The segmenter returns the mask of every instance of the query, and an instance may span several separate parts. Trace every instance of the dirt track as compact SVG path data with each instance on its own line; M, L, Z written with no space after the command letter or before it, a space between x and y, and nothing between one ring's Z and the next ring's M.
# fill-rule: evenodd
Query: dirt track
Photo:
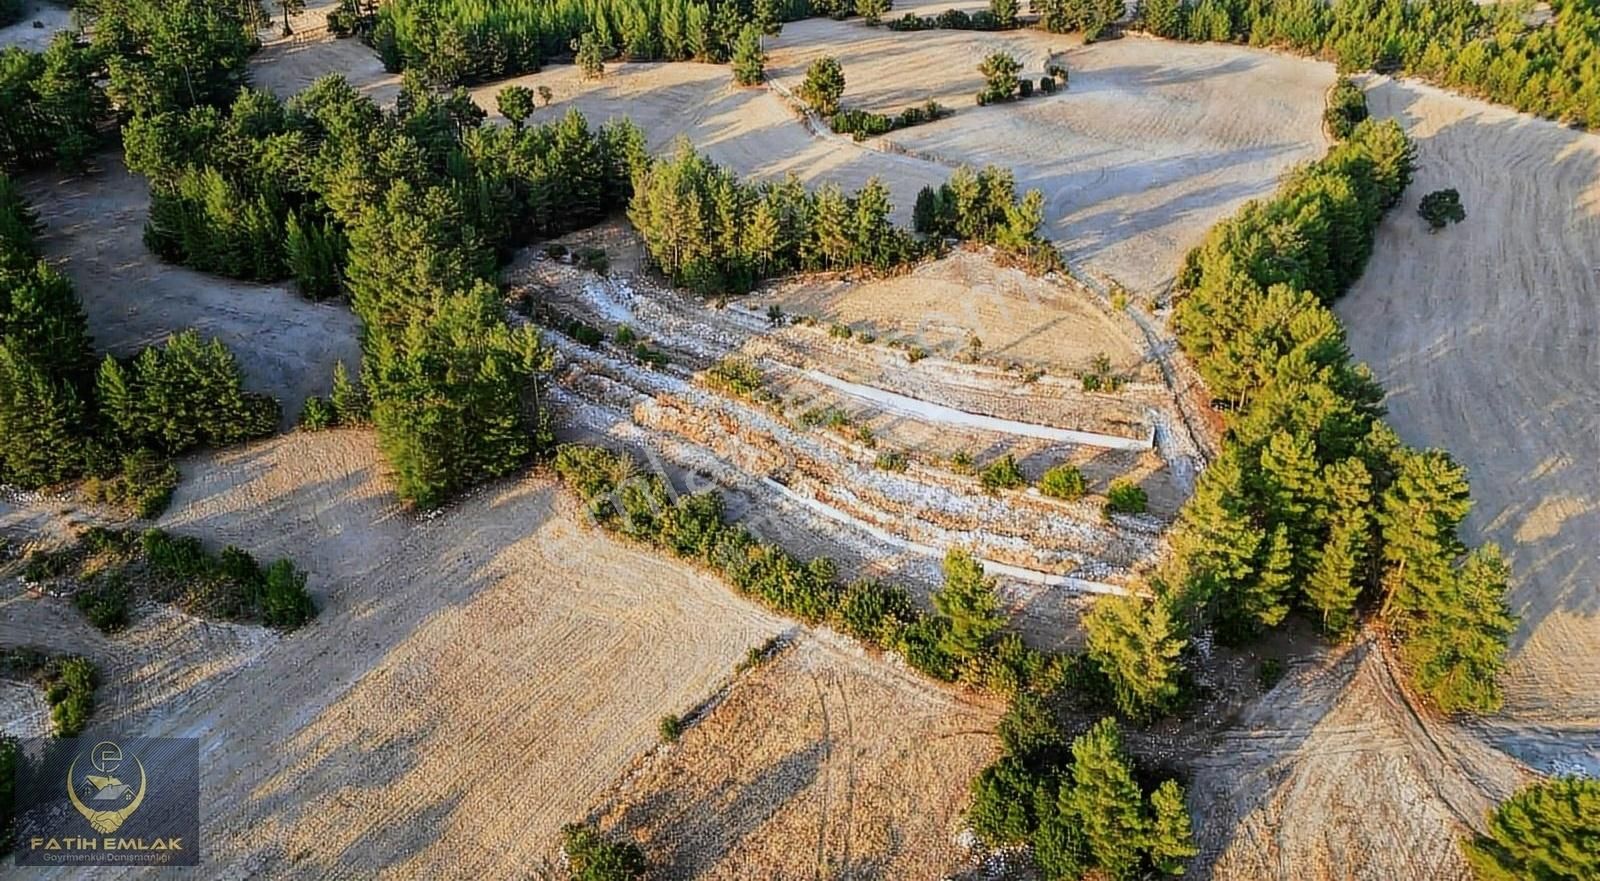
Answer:
M207 865L209 877L457 878L521 876L551 853L559 826L574 819L623 768L654 741L659 717L687 710L713 691L747 649L784 629L784 622L739 599L717 580L589 529L549 482L535 478L491 488L431 521L415 523L395 505L367 433L340 432L288 437L186 464L187 477L163 526L246 547L264 558L290 554L309 571L322 614L309 629L276 641L243 666L209 670L182 664L184 650L199 650L192 635L152 653L192 675L185 687L97 718L146 733L201 737ZM103 661L139 654L126 637L101 638L59 601L8 598L0 644L44 631ZM123 693L122 676L112 675L111 695Z
M1476 508L1467 523L1469 540L1499 542L1513 567L1512 605L1524 620L1513 640L1506 713L1516 721L1570 726L1575 749L1587 738L1600 774L1600 562L1593 540L1600 535L1600 212L1600 139L1421 85L1378 79L1368 89L1373 114L1398 118L1419 144L1419 167L1415 181L1380 230L1376 252L1359 285L1338 305L1356 356L1369 362L1388 391L1390 419L1407 442L1445 447L1469 468ZM1464 222L1431 235L1415 210L1422 195L1445 186L1459 189L1467 215Z

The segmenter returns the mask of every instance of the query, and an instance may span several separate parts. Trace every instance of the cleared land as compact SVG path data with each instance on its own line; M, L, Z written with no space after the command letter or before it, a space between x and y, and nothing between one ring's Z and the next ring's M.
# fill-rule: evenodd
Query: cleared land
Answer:
M13 24L0 29L0 52L8 47L15 46L31 52L40 52L47 48L57 32L72 29L71 12L66 6L43 0L35 0L28 5L20 19Z
M338 303L317 304L300 297L290 285L262 285L235 281L164 263L146 249L141 236L148 215L149 197L145 180L127 171L119 154L103 153L94 160L99 169L82 175L40 173L23 178L24 190L46 228L40 242L45 258L71 278L83 305L97 349L122 356L164 341L172 334L192 326L205 337L219 337L236 355L250 390L274 394L283 401L286 421L294 419L305 396L327 393L334 364L342 359L353 372L361 362L356 320L347 307Z
M623 778L599 811L601 827L636 839L664 869L655 877L678 879L939 879L961 868L970 856L959 842L969 779L998 756L998 707L976 704L861 653L858 647L826 635L807 636L743 677L709 715L688 729L678 744L655 751Z
M1419 169L1405 199L1380 228L1376 252L1362 280L1339 305L1355 355L1369 362L1387 389L1390 420L1409 443L1446 447L1469 469L1476 506L1466 526L1469 540L1499 542L1513 566L1512 606L1524 619L1513 641L1506 711L1514 720L1571 731L1574 750L1589 742L1590 773L1600 773L1600 562L1593 540L1600 535L1600 291L1600 138L1413 83L1376 79L1367 92L1373 115L1401 120L1419 146ZM1460 190L1466 221L1431 235L1415 209L1422 195L1445 186Z
M229 877L423 878L520 876L551 855L559 826L581 815L610 781L655 741L658 718L691 709L718 686L748 649L783 630L784 622L739 599L716 579L593 531L545 479L529 479L492 487L438 518L418 523L397 508L368 434L347 431L285 438L188 462L187 478L162 526L245 548L263 558L291 555L309 570L322 615L304 632L272 639L245 663L200 665L217 654L217 625L139 621L129 634L103 638L61 601L6 595L0 645L44 641L87 654L108 670L107 708L95 721L148 734L202 736L208 872ZM160 665L185 681L144 701L139 660ZM164 645L139 646L144 631L172 633Z

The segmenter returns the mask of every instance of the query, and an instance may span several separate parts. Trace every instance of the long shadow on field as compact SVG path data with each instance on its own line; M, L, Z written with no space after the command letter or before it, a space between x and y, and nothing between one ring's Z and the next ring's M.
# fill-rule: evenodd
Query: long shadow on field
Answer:
M1516 709L1565 723L1575 715L1600 723L1597 642L1579 636L1600 626L1600 466L1600 203L1593 183L1600 179L1600 139L1543 121L1488 113L1463 116L1442 126L1430 120L1427 92L1402 84L1375 86L1375 115L1397 118L1419 147L1417 175L1402 202L1384 219L1366 276L1338 306L1355 356L1368 362L1387 390L1388 419L1407 443L1445 448L1468 469L1475 504L1464 538L1499 543L1512 566L1512 608L1523 620L1511 643L1514 701L1541 705ZM1467 218L1433 235L1415 212L1422 195L1445 186L1459 189ZM1562 670L1515 664L1515 657L1552 616L1566 617L1535 662Z
M665 788L629 808L616 823L616 832L632 835L644 830L654 830L658 839L644 841L648 850L670 868L672 878L695 878L714 868L788 802L811 786L817 779L830 748L828 741L818 740L803 748L795 751L744 780L728 780L703 793L697 779L687 778L681 788Z

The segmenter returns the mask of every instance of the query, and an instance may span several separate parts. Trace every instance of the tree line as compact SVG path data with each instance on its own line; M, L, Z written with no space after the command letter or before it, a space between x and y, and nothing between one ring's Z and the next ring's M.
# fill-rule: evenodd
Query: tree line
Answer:
M565 58L585 42L604 59L616 57L636 61L692 61L727 63L747 25L767 34L776 34L782 22L810 16L812 9L808 0L516 0L490 3L485 0L391 0L378 6L369 38L389 70L415 69L436 86L478 82L539 70L546 61Z
M0 481L31 489L85 476L128 483L122 495L135 500L152 491L163 501L173 479L166 469L150 469L148 461L201 447L226 445L273 432L280 417L276 400L244 391L239 370L231 353L218 341L204 342L190 330L126 359L96 359L83 310L71 283L39 257L35 242L38 220L8 179L0 175ZM150 517L146 505L134 505Z
M1180 702L1188 635L1211 626L1224 641L1245 642L1299 610L1335 639L1351 637L1364 613L1372 613L1403 638L1401 652L1420 690L1444 712L1490 712L1500 704L1497 682L1515 620L1505 602L1507 569L1495 547L1466 551L1457 529L1471 507L1464 470L1443 451L1408 449L1381 419L1382 391L1364 366L1353 363L1331 304L1359 275L1371 251L1376 223L1396 204L1411 177L1416 151L1395 122L1364 121L1323 159L1293 172L1272 198L1249 203L1187 255L1179 277L1174 323L1179 340L1227 417L1223 449L1201 476L1172 533L1173 557L1152 581L1155 598L1103 600L1086 620L1090 652L1116 684L1120 707L1134 715L1167 712Z
M1195 41L1235 42L1290 49L1336 62L1341 72L1373 70L1418 76L1442 86L1544 116L1587 127L1600 125L1600 9L1585 0L1551 0L1549 22L1530 23L1528 6L1520 3L1465 3L1458 0L1356 0L1334 3L1299 0L1144 0L1140 10L1141 27L1158 36Z
M799 271L820 271L861 268L884 272L927 256L940 242L919 240L890 221L893 210L887 187L876 177L849 196L830 183L810 192L793 175L779 183L747 183L680 142L673 154L646 164L637 178L627 215L644 239L652 261L676 284L710 296L748 291L764 278ZM993 166L980 172L959 168L941 190L925 190L918 200L923 219L917 230L938 236L986 242L1025 259L1049 260L1055 249L1037 235L1042 218L1042 195L1033 190L1018 200L1011 172Z

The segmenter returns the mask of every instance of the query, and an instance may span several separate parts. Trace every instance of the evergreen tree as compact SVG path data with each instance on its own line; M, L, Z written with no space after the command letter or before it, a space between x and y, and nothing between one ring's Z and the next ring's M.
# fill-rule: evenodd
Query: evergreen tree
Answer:
M1328 534L1322 545L1311 550L1312 569L1305 586L1305 601L1319 616L1324 631L1337 637L1346 636L1355 626L1356 604L1362 591L1368 549L1371 539L1371 479L1367 469L1359 458L1350 458L1330 464L1324 471L1324 481L1328 491L1329 502L1324 516L1328 523Z
M1450 584L1450 566L1464 551L1455 531L1472 507L1464 470L1442 450L1403 450L1394 464L1395 477L1384 494L1378 517L1383 543L1385 615L1419 614L1429 605L1428 597Z
M995 595L993 580L984 575L982 565L963 549L955 548L947 553L943 564L944 584L933 596L933 603L939 615L949 622L940 645L951 658L964 661L978 655L1005 623Z
M604 75L604 61L611 53L611 47L597 31L591 30L586 32L574 43L575 60L585 79L598 79Z
M1199 853L1193 839L1190 817L1185 804L1183 788L1174 780L1169 779L1162 782L1150 795L1150 817L1147 847L1149 860L1159 872L1169 875L1184 875L1186 862Z
M1099 721L1071 744L1073 761L1072 786L1066 802L1078 822L1097 865L1108 877L1122 881L1135 878L1142 864L1142 853L1149 835L1149 821L1145 815L1142 794L1134 777L1123 746L1121 733L1113 719L1107 718Z
M797 93L812 110L828 118L839 111L839 103L845 88L845 78L838 61L830 56L821 56L810 63L801 86Z
M1600 779L1571 776L1545 779L1529 784L1495 809L1488 818L1488 833L1462 843L1464 852L1479 881L1581 881L1600 877Z
M1166 38L1180 38L1184 36L1185 30L1184 14L1187 6L1180 0L1143 0L1140 5L1141 15L1145 30L1153 35Z
M1010 29L1015 27L1017 23L1018 5L1017 0L990 0L989 9L995 20L998 29Z
M1506 603L1508 569L1495 545L1485 545L1472 552L1450 575L1448 583L1431 591L1409 621L1400 653L1414 673L1418 687L1444 712L1492 713L1500 708L1501 696L1496 680L1506 667L1507 642L1518 622Z
M1187 643L1181 625L1173 616L1170 601L1165 599L1147 600L1130 597L1105 597L1098 600L1084 622L1087 635L1087 654L1113 683L1118 707L1131 716L1146 717L1168 710L1176 704L1180 695L1180 658Z
M733 48L732 59L734 81L740 86L754 86L763 81L766 55L762 46L762 31L754 24L748 24L741 30Z
M532 91L526 87L513 84L503 88L497 93L496 100L497 110L516 128L520 129L532 114L534 109L534 96Z
M342 426L355 426L370 423L370 404L364 390L350 379L343 360L336 363L333 374L332 389L329 401L335 423Z

